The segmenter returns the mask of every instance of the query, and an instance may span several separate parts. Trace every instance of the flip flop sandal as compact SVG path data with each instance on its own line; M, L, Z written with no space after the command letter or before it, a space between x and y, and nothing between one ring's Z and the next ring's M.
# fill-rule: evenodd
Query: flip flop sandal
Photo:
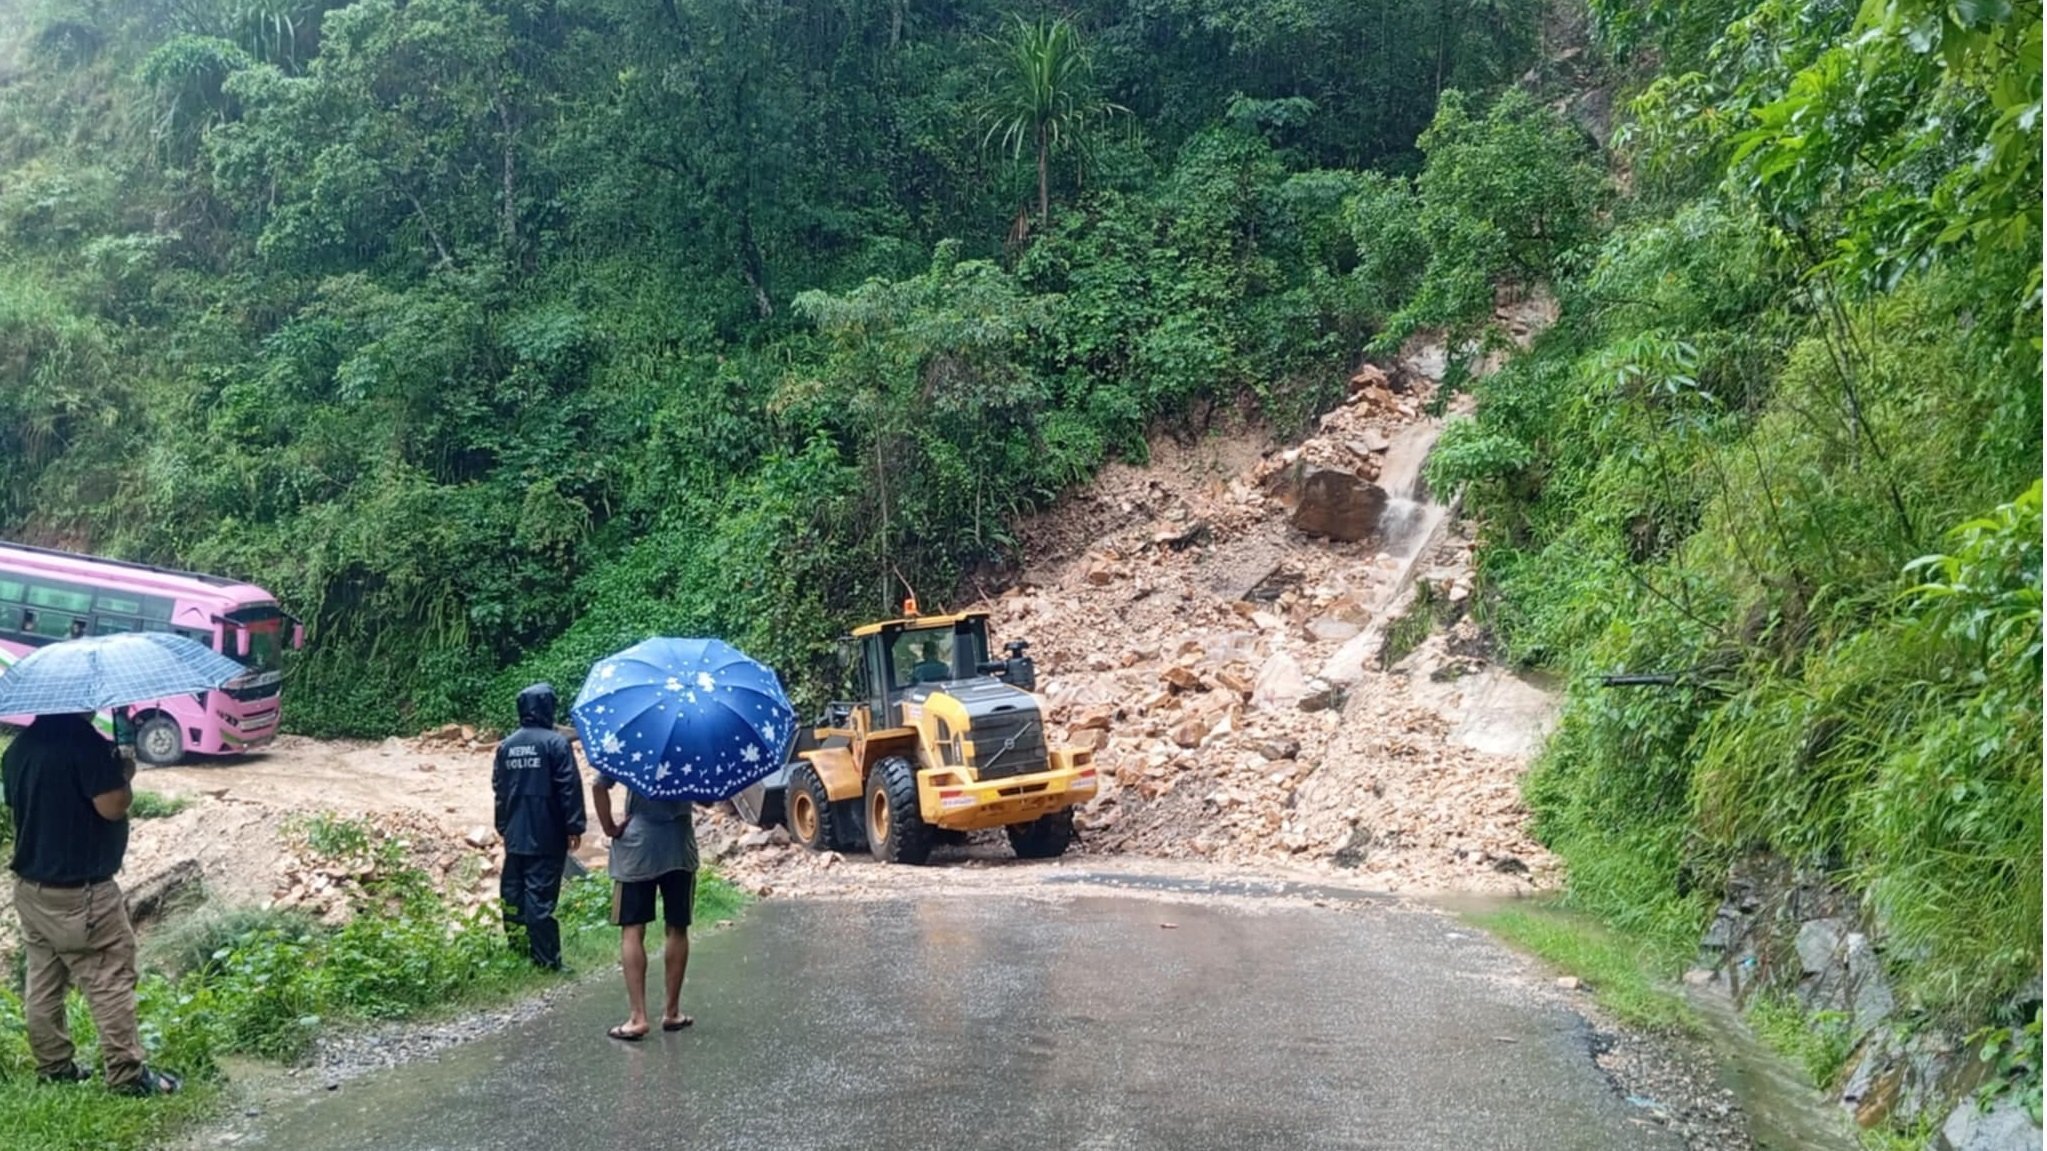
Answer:
M73 1061L66 1069L47 1073L38 1072L38 1082L46 1084L65 1084L89 1081L95 1073Z
M646 1037L647 1031L630 1031L623 1025L615 1025L607 1031L608 1037L621 1041L632 1042L640 1042Z
M664 1032L677 1032L692 1026L695 1022L692 1016L684 1015L674 1020L666 1019L661 1020L661 1027Z

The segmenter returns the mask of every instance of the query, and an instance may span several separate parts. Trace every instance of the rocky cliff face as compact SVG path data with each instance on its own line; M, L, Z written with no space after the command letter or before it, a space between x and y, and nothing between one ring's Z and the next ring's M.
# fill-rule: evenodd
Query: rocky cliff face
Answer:
M1734 871L1725 899L1702 941L1702 967L1736 1002L1746 1004L1763 993L1792 996L1816 1028L1828 1031L1850 1051L1836 1082L1828 1086L1861 1127L1926 1125L1934 1131L1934 1146L1949 1151L2016 1151L2041 1147L2042 1131L2015 1096L1977 1098L1991 1066L1979 1057L1980 1043L1912 1017L1895 992L1887 970L1888 946L1855 899L1830 884L1825 875L1798 871L1772 859L1751 860ZM2032 1004L2013 1004L2014 1014L2029 1017L2039 998Z

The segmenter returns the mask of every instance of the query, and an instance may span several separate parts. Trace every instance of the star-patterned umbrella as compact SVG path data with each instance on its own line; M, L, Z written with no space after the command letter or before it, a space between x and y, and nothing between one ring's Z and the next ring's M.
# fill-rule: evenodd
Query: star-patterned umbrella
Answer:
M773 671L720 640L656 637L597 662L583 685L572 708L572 717L591 765L648 798L713 802L727 799L781 766L796 732L795 713Z

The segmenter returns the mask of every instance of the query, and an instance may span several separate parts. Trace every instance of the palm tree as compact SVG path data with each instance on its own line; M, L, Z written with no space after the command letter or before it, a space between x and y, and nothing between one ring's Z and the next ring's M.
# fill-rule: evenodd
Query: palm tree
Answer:
M1092 60L1073 25L1064 18L1029 21L1018 15L1005 36L988 38L997 53L982 118L986 128L982 146L998 139L1013 159L1020 159L1027 146L1036 152L1039 228L1045 227L1049 218L1049 166L1052 153L1070 148L1087 155L1087 132L1094 122L1126 109L1102 100L1093 88Z

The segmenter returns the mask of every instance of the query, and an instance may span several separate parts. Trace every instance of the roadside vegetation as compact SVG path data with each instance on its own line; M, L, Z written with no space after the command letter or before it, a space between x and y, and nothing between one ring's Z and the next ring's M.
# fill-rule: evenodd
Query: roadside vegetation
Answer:
M39 1086L28 1050L16 979L0 992L0 1113L8 1116L10 1147L34 1151L140 1148L206 1114L225 1087L220 1061L229 1055L293 1063L304 1058L322 1031L396 1020L439 1017L560 984L562 977L540 971L506 941L494 903L464 911L405 861L403 844L358 821L318 816L308 837L339 862L369 851L377 863L346 924L325 924L295 912L204 906L169 924L144 941L139 1018L152 1063L186 1075L186 1093L168 1101L121 1099L92 1082L74 1086ZM600 971L616 963L619 932L608 924L609 883L593 873L566 882L560 904L564 957L572 972ZM743 900L737 889L707 873L700 882L696 918L706 926L735 913ZM82 1063L97 1068L91 1017L74 995L72 1025Z
M1902 1027L1977 1036L1997 1070L1991 1090L2016 1090L2037 1117L2041 935L2041 13L2038 3L1943 8L1914 0L1793 6L1691 0L1660 6L1594 2L1597 37L1631 96L1612 158L1632 185L1602 229L1548 269L1563 317L1532 351L1476 385L1478 417L1449 426L1430 465L1432 487L1464 490L1485 531L1480 558L1486 617L1515 659L1565 672L1572 684L1561 724L1526 784L1537 832L1570 866L1569 902L1638 940L1674 974L1697 940L1733 866L1766 856L1857 894L1886 949ZM1847 1057L1836 1019L1803 1019L1774 999L1754 1016L1823 1079ZM1649 686L1604 686L1612 673L1661 677Z
M1655 954L1653 943L1608 929L1584 914L1540 904L1468 916L1475 923L1580 981L1585 989L1620 1022L1651 1032L1698 1033L1697 1016L1673 982L1662 977L1677 959L1673 954Z
M183 796L169 796L154 792L139 789L134 791L129 814L132 819L147 819L166 818L176 815L190 806L190 798Z

